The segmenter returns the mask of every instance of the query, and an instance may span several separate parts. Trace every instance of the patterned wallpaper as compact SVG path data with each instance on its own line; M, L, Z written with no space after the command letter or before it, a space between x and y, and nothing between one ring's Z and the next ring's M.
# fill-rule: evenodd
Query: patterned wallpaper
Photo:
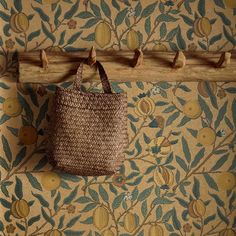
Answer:
M33 0L29 1L17 0L0 0L0 78L0 227L0 236L65 236L111 236L115 235L124 236L231 236L236 235L236 162L235 148L236 142L236 84L232 82L197 82L191 83L157 82L159 78L153 78L153 82L113 82L112 87L115 92L127 92L129 101L128 115L129 146L126 152L126 159L120 171L114 175L94 178L71 175L57 171L50 166L45 155L45 147L47 140L47 126L50 119L51 103L56 86L70 87L71 83L52 84L48 85L16 83L15 69L17 64L14 50L25 51L43 48L50 51L65 51L84 50L93 46L102 50L132 50L140 46L143 50L184 50L223 51L232 50L235 46L236 0L162 0L158 1L98 0L94 1L56 0ZM85 84L84 89L95 92L100 92L100 84L92 82Z
M94 235L111 236L115 235L130 236L142 235L157 236L169 235L173 236L194 235L232 236L236 234L236 180L235 176L236 164L235 146L236 142L236 116L235 83L181 83L155 82L151 83L137 82L113 82L112 87L115 92L128 92L128 123L129 145L126 151L126 158L121 170L112 176L98 177L87 177L75 176L53 170L49 164L45 155L45 147L47 140L47 126L51 113L51 101L56 85L32 85L9 83L1 83L1 92L0 101L2 106L0 123L1 135L0 163L1 167L1 193L0 234L4 235L53 236ZM96 83L86 84L86 89L98 93L101 88ZM64 83L59 86L68 87L71 83Z
M132 50L140 46L143 50L187 50L222 51L231 50L235 47L236 33L235 27L236 21L236 5L235 0L175 0L145 1L111 0L107 1L101 0L92 1L88 0L81 1L63 0L36 0L26 1L18 0L12 1L0 0L1 36L1 44L8 49L33 50L46 47L50 50L64 50L68 51L75 50L83 50L93 45L98 48L104 50L117 50L124 49Z

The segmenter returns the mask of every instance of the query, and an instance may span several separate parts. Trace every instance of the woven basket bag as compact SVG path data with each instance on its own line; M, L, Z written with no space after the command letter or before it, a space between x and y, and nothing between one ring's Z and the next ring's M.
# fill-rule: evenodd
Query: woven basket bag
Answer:
M53 100L52 117L49 125L48 154L49 162L57 169L73 174L84 176L91 176L110 175L118 171L124 160L124 150L128 142L127 131L127 94L123 93L112 93L109 81L103 67L100 62L96 62L103 88L104 93L98 93L82 92L81 87L82 73L84 61L82 61L78 68L76 78L72 88L63 88L57 87Z

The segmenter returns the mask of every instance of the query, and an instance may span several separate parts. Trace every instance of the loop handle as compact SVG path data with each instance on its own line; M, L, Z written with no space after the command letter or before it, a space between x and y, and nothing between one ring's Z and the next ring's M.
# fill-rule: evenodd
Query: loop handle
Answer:
M110 84L106 73L102 65L99 61L95 61L97 62L95 63L98 68L99 72L99 74L102 85L105 94L106 93L112 93ZM84 61L81 61L79 66L77 70L76 78L74 82L74 88L77 88L80 92L81 90L81 84L82 78L83 66L85 62L86 64L86 60L82 60Z

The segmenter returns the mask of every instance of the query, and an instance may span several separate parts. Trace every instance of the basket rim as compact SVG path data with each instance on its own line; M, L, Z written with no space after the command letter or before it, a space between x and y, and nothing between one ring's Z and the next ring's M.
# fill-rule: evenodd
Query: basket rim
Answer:
M81 95L88 96L108 96L108 97L112 96L121 97L126 97L127 99L127 94L126 92L120 93L103 93L105 92L101 93L87 92L85 92L81 91L75 88L68 88L58 87L57 86L56 91L63 92L67 92L69 93L74 92Z

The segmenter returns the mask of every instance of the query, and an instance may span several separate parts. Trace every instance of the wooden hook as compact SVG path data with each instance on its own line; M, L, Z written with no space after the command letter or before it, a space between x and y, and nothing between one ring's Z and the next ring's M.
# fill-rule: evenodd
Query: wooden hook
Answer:
M219 61L216 63L216 67L219 68L223 68L228 67L226 66L230 64L231 54L230 52L223 52L220 57Z
M45 69L45 71L48 67L49 62L47 58L47 56L45 50L41 50L40 53L40 58L42 65L43 69Z
M87 59L87 61L88 65L93 66L96 62L96 51L94 46L92 46L92 48L90 50L89 55Z
M186 64L186 58L183 52L182 51L178 51L175 56L172 66L174 68L183 68Z
M132 62L132 67L137 67L143 64L144 59L143 58L143 53L141 49L136 49L134 52L134 56Z

